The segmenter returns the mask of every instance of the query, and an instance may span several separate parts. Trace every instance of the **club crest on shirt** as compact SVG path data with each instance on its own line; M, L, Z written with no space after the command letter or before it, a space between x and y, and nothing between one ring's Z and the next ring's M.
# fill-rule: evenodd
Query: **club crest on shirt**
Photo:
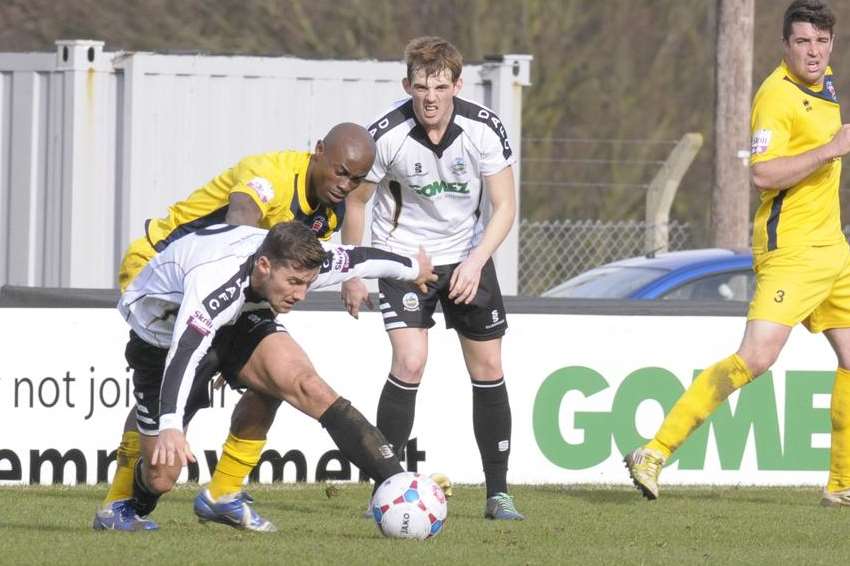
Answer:
M405 311L416 311L420 310L420 303L419 298L417 294L413 292L408 292L403 296L402 300L402 304Z
M321 215L315 216L310 228L313 233L320 235L325 231L325 228L328 223L327 218Z
M768 129L759 129L753 133L751 149L751 155L757 155L763 153L768 149L772 136L772 131Z
M824 79L824 89L828 92L830 97L833 101L838 102L837 92L836 92L831 75L827 75Z
M459 158L454 159L450 167L450 170L455 176L460 177L464 176L466 173L466 163L462 157L457 157Z
M260 177L255 177L246 183L246 186L250 187L258 196L263 203L267 203L271 201L274 196L274 191L271 182L264 178Z

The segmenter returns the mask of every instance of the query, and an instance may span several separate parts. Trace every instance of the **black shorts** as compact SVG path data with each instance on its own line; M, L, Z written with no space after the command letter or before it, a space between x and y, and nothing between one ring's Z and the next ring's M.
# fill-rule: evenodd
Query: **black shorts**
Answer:
M285 327L275 321L275 314L268 309L243 313L234 325L220 329L214 339L211 347L198 366L185 408L183 423L184 430L197 411L211 405L212 378L220 373L234 390L243 387L238 380L238 374L263 338L276 332L286 332ZM142 339L132 330L124 353L128 364L134 370L133 377L137 423L140 432L147 435L158 435L159 417L160 392L168 350L149 344Z
M491 258L483 267L477 292L471 304L457 304L448 298L451 274L458 264L436 266L434 270L438 277L438 281L428 284L428 292L423 294L406 282L390 279L379 279L380 307L387 331L399 328L430 328L435 324L433 317L438 299L444 314L447 328L453 328L461 335L469 339L483 341L494 339L503 336L507 328L506 315L494 265Z

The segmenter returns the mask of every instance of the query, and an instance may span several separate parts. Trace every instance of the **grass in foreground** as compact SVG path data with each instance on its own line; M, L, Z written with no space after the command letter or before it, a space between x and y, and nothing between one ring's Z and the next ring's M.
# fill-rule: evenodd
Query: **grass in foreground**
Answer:
M818 490L811 488L665 488L658 502L645 502L634 489L623 487L553 486L513 487L518 508L530 518L526 522L507 523L483 520L484 489L477 486L455 486L455 496L449 500L449 522L439 537L425 542L383 539L371 520L360 518L370 493L366 485L338 484L338 496L328 499L322 484L250 487L259 511L281 528L277 534L253 534L218 525L199 525L191 510L197 486L187 485L164 497L153 516L162 528L156 533L94 532L90 527L94 510L106 491L104 487L0 487L0 563L9 564L282 564L434 564L458 566L470 564L786 564L847 564L850 559L850 509L820 508Z

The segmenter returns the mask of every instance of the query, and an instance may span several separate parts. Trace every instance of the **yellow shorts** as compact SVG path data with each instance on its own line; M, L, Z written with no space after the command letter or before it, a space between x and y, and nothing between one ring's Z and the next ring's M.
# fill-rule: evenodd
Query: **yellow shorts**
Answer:
M154 256L156 252L149 242L146 236L132 242L125 253L119 268L119 289L123 293L134 279Z
M829 246L781 248L754 256L754 268L756 275L756 289L748 314L748 320L765 320L791 326L801 322L813 333L835 328L850 328L850 250L846 242Z

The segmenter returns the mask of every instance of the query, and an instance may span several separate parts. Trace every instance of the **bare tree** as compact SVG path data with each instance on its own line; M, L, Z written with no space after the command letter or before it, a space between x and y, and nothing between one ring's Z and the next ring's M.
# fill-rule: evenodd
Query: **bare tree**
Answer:
M717 0L718 17L716 57L716 89L714 187L712 197L712 213L711 224L713 245L720 247L744 247L748 246L749 200L750 189L748 168L750 125L750 106L752 86L754 0Z

